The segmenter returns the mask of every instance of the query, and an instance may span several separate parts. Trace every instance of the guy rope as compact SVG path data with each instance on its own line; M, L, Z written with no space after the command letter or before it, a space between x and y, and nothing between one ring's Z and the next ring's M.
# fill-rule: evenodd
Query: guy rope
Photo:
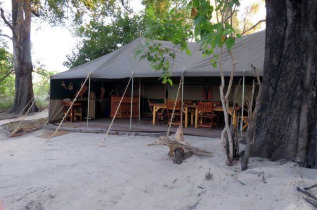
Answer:
M182 87L183 81L183 75L180 80L180 82L178 88L178 89L174 103L173 109L172 112L171 119L168 125L168 128L166 136L168 137L170 133L170 129L172 124L172 120L173 120L176 107L177 102L179 97L180 87ZM183 108L182 110L183 106L184 105L182 105L181 105L181 110L182 108L181 113L181 120L180 124L182 125L182 120L183 120L182 116ZM183 101L182 99L181 104L184 104L183 103ZM183 99L183 96L182 98Z
M35 102L35 100L38 96L40 92L40 91L46 84L50 78L48 77L43 84L38 90L36 93L22 110L18 116L18 117L22 115L22 114L30 103L32 104L29 107L29 108L22 118L21 120L15 129L10 136L11 137L17 132L20 126L27 116L29 112L33 106Z
M104 144L105 139L106 141L106 137L108 137L108 135L110 131L115 119L120 107L124 97L126 93L130 83L134 75L133 71L126 87L122 96L118 105L116 109L116 111L108 128L106 135L107 136L103 139L100 145L102 147L106 146Z
M83 83L80 89L77 93L70 106L67 111L64 115L61 121L55 131L49 138L47 141L50 141L51 138L55 136L55 135L58 131L60 127L64 121L69 112L72 108L73 105L77 99L82 89L86 83L88 79L89 77L90 79L91 73L89 73Z

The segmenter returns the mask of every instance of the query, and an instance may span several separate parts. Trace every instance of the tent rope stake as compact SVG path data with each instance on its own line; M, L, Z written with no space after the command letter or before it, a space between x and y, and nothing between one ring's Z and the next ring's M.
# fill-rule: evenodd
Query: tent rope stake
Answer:
M61 121L55 131L49 138L47 141L50 141L51 138L55 136L55 135L58 131L60 127L64 121L66 117L71 109L73 105L77 99L79 94L86 83L88 79L89 77L90 79L91 74L90 72L87 76L80 89L77 93L70 106L67 111L64 115Z
M17 132L20 126L27 116L29 112L33 106L35 102L35 100L38 96L40 92L40 91L46 84L50 78L47 78L46 80L37 92L35 96L32 97L32 98L23 109L20 113L19 116L23 113L27 106L31 103L30 107L29 108L15 129L10 136L11 137ZM32 104L31 102L32 100Z
M168 137L170 133L170 129L172 124L172 121L174 117L174 113L176 108L177 101L179 97L180 87L181 87L183 82L182 79L181 77L178 89L174 103L174 104L172 112L171 119L169 123L167 132L166 136ZM181 116L183 113L182 114L183 110L181 110L181 111ZM181 125L182 123L182 117L181 119ZM182 102L183 104L183 101Z
M118 105L116 109L116 111L114 115L110 124L106 133L106 137L104 138L101 143L100 146L102 147L106 146L104 144L104 142L108 136L109 133L116 117L122 102L124 97L126 93L130 83L133 77L134 73L132 73L132 74L125 89L123 94Z

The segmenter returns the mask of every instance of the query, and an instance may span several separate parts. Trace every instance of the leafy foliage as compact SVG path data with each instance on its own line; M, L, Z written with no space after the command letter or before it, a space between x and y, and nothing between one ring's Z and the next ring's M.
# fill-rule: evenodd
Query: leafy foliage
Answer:
M145 20L146 28L144 37L148 39L145 46L140 46L136 53L142 59L147 59L156 71L162 71L162 78L164 84L168 82L172 85L172 80L168 78L171 76L169 70L170 66L173 65L173 61L175 57L175 49L185 50L189 55L190 53L187 42L192 36L192 22L190 18L190 11L186 7L187 5L185 1L174 1L166 0L162 1L156 0L149 0L144 2L146 6L145 15ZM165 48L159 43L150 42L150 40L157 40L170 41L175 44L175 48L171 49Z
M33 80L34 82L33 87L34 89L34 93L37 94L36 101L37 106L41 107L43 108L48 106L49 102L47 99L48 99L50 86L49 81L50 76L54 75L57 72L50 72L45 69L45 66L39 63L37 63L37 64L33 69Z
M31 1L33 11L44 20L54 25L60 24L69 21L73 22L77 25L83 23L88 16L96 17L105 16L110 16L117 7L116 0L71 0L73 1L57 0L46 1L36 0Z
M161 40L170 41L175 44L175 49L185 50L187 54L191 53L188 47L187 41L193 37L200 42L203 51L205 55L214 55L211 61L213 67L217 67L218 55L213 54L216 47L222 48L224 44L229 51L234 46L236 37L241 37L241 34L235 34L235 30L229 22L230 17L224 17L224 22L214 21L216 15L218 21L219 20L218 16L226 14L222 11L230 10L234 7L239 5L239 0L216 0L213 6L209 0L193 0L187 3L187 1L172 1L165 0L164 3L159 4L160 1L150 0L152 1L146 1L147 5L145 13L146 23L147 28L144 36L150 40ZM175 54L172 49L163 48L162 45L148 41L146 46L141 48L137 52L137 54L141 54L140 59L147 59L156 71L162 71L163 83L170 82L172 81L168 78L172 75L169 70L171 61L175 58Z
M114 18L113 23L107 24L103 21L92 20L85 26L81 26L78 30L78 35L83 39L81 43L73 50L72 54L67 56L67 60L64 65L71 68L80 65L97 58L101 56L109 53L129 43L143 34L144 28L144 23L142 17L137 15L130 17L126 14L122 18L121 14Z
M12 56L3 46L1 49L0 47L0 98L2 99L0 103L0 108L5 107L9 107L11 104L12 95L14 95L14 77L12 69L13 69Z
M0 102L0 110L8 108L12 106L13 100L12 101L15 91L15 77L13 69L12 55L6 49L4 45L0 50L0 98L2 99ZM45 100L48 95L49 85L48 81L44 87L41 87L49 77L55 73L49 72L45 69L43 65L38 64L34 68L33 81L34 79L34 92L39 92L39 96L36 100L37 104L41 106L48 106L48 101Z
M200 43L203 49L204 55L213 55L211 62L212 66L216 69L219 56L214 53L214 49L217 47L221 48L225 45L229 51L234 45L236 38L241 38L241 34L235 34L235 30L229 22L230 17L222 17L223 22L219 22L219 15L224 15L226 10L231 10L235 6L239 6L239 1L237 0L225 1L227 0L216 0L215 5L211 5L210 0L192 0L189 5L191 9L197 11L193 17L194 21L195 29L195 37ZM217 21L213 21L214 16L217 16Z
M242 2L240 3L247 2L248 2L248 4L241 8L241 7L237 8L234 14L233 15L233 21L232 23L233 27L237 33L244 34L251 34L255 32L260 30L262 25L260 24L259 24L250 30L249 29L255 25L260 19L258 16L260 8L263 7L265 3L264 0L259 0L250 2L246 0L239 0ZM262 17L263 20L266 17ZM261 24L264 24L264 20L263 23Z

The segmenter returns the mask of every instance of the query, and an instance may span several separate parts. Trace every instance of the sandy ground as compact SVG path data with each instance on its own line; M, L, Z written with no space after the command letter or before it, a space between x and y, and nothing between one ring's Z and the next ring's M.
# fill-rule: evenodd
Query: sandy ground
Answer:
M17 118L8 119L4 120L0 120L0 125L1 125L11 122L19 121L23 119L28 120L43 118L49 117L48 116L48 109L44 109L43 111L30 115L26 117L24 117L24 115L21 116Z
M148 147L147 143L153 142L153 137L127 136L109 136L106 141L106 147L98 147L105 134L91 134L73 133L53 138L51 142L38 137L45 130L41 130L23 136L9 139L4 135L0 135L0 203L2 202L5 210L12 209L52 209L56 210L69 209L83 210L90 209L136 209L140 210L163 209L285 209L314 209L311 205L302 199L302 195L294 188L298 185L309 185L317 182L317 171L298 167L293 163L272 162L257 158L252 158L250 162L250 169L244 172L240 171L238 162L234 167L227 167L224 162L219 139L185 136L185 140L189 141L192 145L209 150L214 153L214 157L204 157L192 156L180 165L175 165L167 155L168 149L164 146L154 146ZM210 170L214 178L209 181L205 180L205 174ZM262 177L264 171L266 184L264 183Z

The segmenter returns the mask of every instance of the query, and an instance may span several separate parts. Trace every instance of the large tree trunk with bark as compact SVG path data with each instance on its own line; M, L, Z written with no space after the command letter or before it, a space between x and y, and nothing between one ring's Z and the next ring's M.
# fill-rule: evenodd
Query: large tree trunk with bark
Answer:
M24 112L28 109L31 104L30 101L33 100L34 92L33 94L32 74L33 68L31 56L31 41L30 37L31 31L31 4L30 0L12 0L12 23L11 27L13 34L13 45L14 67L16 79L15 82L15 95L13 107L11 108L10 112L20 113L24 108ZM30 111L33 112L38 110L35 104L34 104ZM29 106L25 108L26 104Z
M259 115L257 120L256 141L252 149L252 155L268 158L274 160L281 159L294 160L300 163L305 164L309 167L317 167L317 150L316 101L316 93L317 79L316 75L317 61L317 0L283 0L279 1L271 0L266 0L267 13L266 38L263 85Z

